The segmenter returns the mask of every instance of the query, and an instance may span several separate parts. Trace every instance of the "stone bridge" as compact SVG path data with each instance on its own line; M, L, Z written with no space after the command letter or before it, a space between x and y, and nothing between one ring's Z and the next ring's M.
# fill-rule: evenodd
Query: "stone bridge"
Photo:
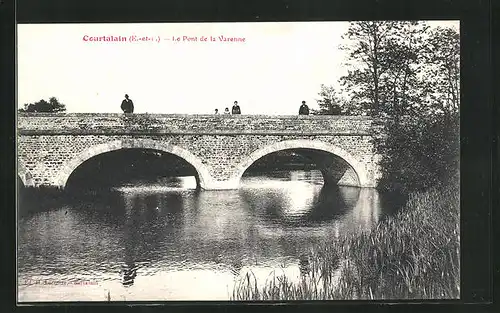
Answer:
M195 167L198 186L204 189L238 189L240 179L247 168L260 158L273 152L289 150L308 158L321 170L325 183L363 187L376 187L380 172L378 164L379 156L375 154L373 140L380 130L372 118L356 116L319 116L199 115L123 114L101 114L19 113L18 118L17 146L18 160L18 175L24 185L33 187L46 186L64 188L71 174L84 162L100 154L121 149L155 149L178 156Z

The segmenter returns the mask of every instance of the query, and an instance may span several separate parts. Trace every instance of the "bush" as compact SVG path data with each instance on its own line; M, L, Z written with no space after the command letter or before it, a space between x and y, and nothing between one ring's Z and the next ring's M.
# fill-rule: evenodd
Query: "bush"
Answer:
M385 131L386 137L376 142L377 151L383 156L381 163L382 176L379 182L379 188L385 191L397 190L406 193L414 191L421 191L441 183L447 183L458 178L460 149L459 142L459 119L458 114L423 117L412 117L399 120L392 120L385 125Z
M65 112L66 110L66 105L62 103L60 103L58 99L54 97L51 97L47 103L47 101L43 99L37 102L33 103L28 103L24 105L24 108L20 109L19 108L19 112L37 112L48 113L55 112L53 113L61 112Z

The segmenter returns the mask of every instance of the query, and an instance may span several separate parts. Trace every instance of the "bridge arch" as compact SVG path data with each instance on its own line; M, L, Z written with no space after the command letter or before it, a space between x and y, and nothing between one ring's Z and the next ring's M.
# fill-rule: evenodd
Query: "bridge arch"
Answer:
M357 176L360 187L370 186L368 178L368 174L362 163L358 161L355 157L345 150L334 145L322 141L298 139L300 140L287 140L268 145L253 152L238 164L234 175L232 176L231 181L240 181L241 178L246 170L255 162L262 157L275 152L290 149L312 149L330 153L339 157L346 161L353 169Z
M143 149L150 149L157 150L175 155L183 159L193 166L197 173L199 182L201 188L205 188L207 181L210 181L211 177L208 168L203 164L201 160L190 152L178 146L164 143L149 139L126 139L120 140L112 141L90 147L77 155L77 156L66 163L59 172L55 180L55 182L59 188L65 188L68 180L73 171L84 162L97 155L122 149L132 149L136 148Z

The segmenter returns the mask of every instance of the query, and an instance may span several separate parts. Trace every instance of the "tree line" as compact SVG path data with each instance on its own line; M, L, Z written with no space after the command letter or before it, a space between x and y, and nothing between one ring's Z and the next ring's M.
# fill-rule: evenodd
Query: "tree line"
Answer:
M66 110L66 105L60 102L59 101L56 97L50 97L48 102L47 100L42 99L39 101L32 103L26 103L23 108L19 108L18 111L21 112L37 112L41 113L52 112L65 112Z
M331 85L322 85L318 100L319 110L314 110L312 114L351 115L365 115L384 118L385 137L376 140L377 151L383 156L382 164L383 174L380 184L381 189L410 191L423 189L458 177L459 141L460 71L460 34L453 28L430 28L425 22L415 21L363 21L351 22L347 31L342 37L344 42L340 48L347 53L347 74L341 77L337 88Z
M458 111L460 99L459 71L460 67L460 35L456 29L439 27L431 29L425 22L373 21L364 21L360 22L351 22L347 32L342 38L345 42L339 49L346 51L347 59L345 65L349 72L340 78L340 88L322 84L318 102L319 108L314 114L330 114L334 113L345 115L399 116L413 114L451 114Z

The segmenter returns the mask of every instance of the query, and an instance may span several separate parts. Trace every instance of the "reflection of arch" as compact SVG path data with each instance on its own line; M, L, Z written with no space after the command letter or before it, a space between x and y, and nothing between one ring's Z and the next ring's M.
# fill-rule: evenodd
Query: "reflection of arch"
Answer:
M192 165L195 169L198 175L200 187L205 188L206 182L210 180L210 175L207 167L203 164L201 160L188 151L180 147L148 139L125 139L105 143L90 147L82 152L77 156L65 164L58 174L55 181L56 185L62 188L66 186L67 181L69 177L76 168L84 162L89 159L100 154L117 150L124 149L138 148L141 149L153 149L169 153L177 156L183 159Z
M25 187L34 185L33 184L33 181L31 173L29 171L21 160L18 160L18 175L22 181Z
M254 152L244 159L238 166L235 173L231 179L239 181L247 168L251 166L255 161L268 154L279 151L289 149L311 149L318 150L330 153L339 157L346 161L354 170L358 177L360 187L370 186L367 172L361 162L357 161L351 154L344 150L331 144L319 141L307 140L290 140L278 142L264 147Z

